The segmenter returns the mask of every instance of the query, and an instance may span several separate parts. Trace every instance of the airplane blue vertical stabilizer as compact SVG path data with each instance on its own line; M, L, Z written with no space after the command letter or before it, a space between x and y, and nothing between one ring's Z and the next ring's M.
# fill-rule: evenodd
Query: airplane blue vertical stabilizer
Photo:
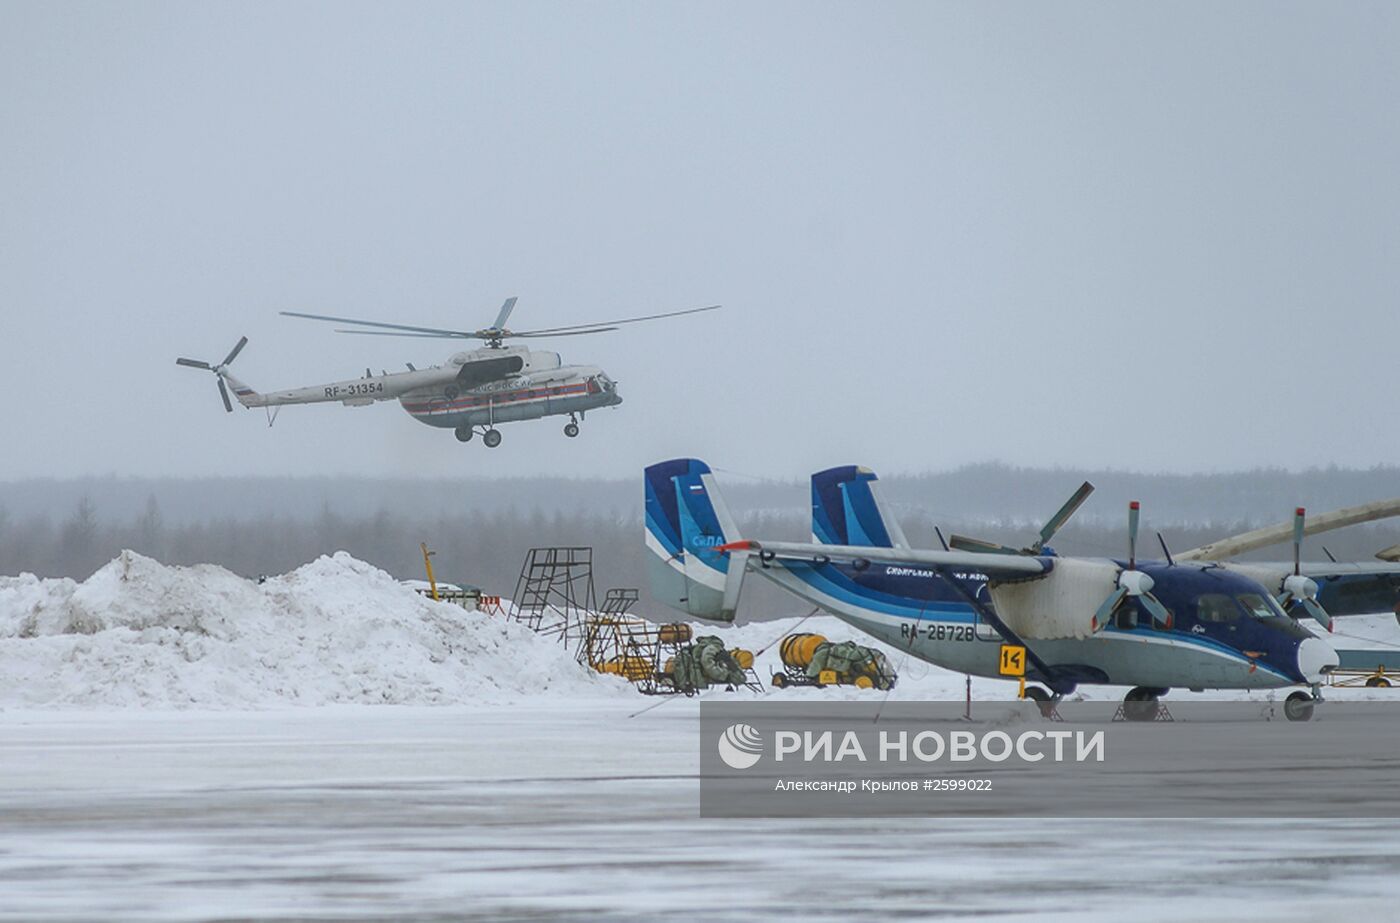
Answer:
M859 466L841 466L816 473L811 476L812 512L812 533L815 541L826 544L884 547L907 547L907 542L898 524L890 514L876 487L877 477L873 471Z
M720 550L722 546L740 539L708 466L697 459L676 459L649 466L645 471L645 515L651 589L656 599L695 617L732 622L747 561L747 551Z

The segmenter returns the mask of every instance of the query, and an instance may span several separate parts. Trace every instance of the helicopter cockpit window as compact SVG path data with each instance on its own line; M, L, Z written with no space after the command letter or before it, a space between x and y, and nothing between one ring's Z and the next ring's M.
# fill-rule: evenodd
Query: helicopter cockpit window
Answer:
M1223 594L1204 594L1197 599L1197 618L1199 622L1216 623L1233 621L1240 618L1240 611L1231 597Z

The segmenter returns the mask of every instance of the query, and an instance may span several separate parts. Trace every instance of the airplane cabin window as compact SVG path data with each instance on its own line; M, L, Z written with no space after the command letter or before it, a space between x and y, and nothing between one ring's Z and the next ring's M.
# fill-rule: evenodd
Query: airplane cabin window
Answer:
M1240 616L1240 611L1231 597L1223 594L1204 594L1197 599L1197 620L1201 622L1214 623L1227 622L1237 620Z

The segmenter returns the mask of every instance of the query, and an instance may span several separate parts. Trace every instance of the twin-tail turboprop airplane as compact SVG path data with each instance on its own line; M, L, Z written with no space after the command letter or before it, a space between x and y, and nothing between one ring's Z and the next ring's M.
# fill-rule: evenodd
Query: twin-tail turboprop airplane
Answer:
M408 363L406 371L373 373L367 368L363 378L261 394L233 376L228 368L249 341L243 336L220 364L179 357L176 364L214 372L225 409L233 412L227 388L245 408L268 407L270 424L280 407L288 404L339 403L348 406L362 406L395 398L414 419L432 427L452 429L459 441L470 441L479 429L485 446L495 448L502 440L497 424L566 414L570 420L563 429L566 436L577 437L586 411L621 404L617 383L596 365L564 365L559 353L503 344L506 339L559 337L608 332L622 325L715 310L718 305L594 323L515 332L505 326L518 298L507 298L492 326L468 332L294 312L282 314L375 329L336 330L348 334L483 340L486 346L453 355L445 364L419 369Z
M1058 556L1047 543L1093 490L1087 483L1048 521L1034 544L1021 550L959 537L942 550L913 549L880 497L874 472L851 465L812 475L813 542L802 544L741 537L706 464L691 458L653 464L645 470L645 519L652 592L661 601L696 618L732 622L749 571L898 649L948 670L1003 679L1003 648L1024 649L1025 678L1045 685L1026 687L1027 696L1048 704L1084 684L1131 686L1124 700L1125 716L1143 721L1157 716L1159 699L1173 687L1226 689L1311 688L1290 693L1283 708L1290 721L1310 719L1324 675L1339 664L1335 649L1288 613L1307 614L1326 627L1334 616L1387 611L1400 602L1400 564L1301 563L1299 549L1306 526L1300 509L1292 526L1296 561L1285 564L1235 564L1203 558L1211 553L1203 548L1159 561L1137 560L1138 504L1131 504L1126 560ZM1400 511L1400 500L1365 507L1371 520ZM1352 510L1331 515L1326 524L1360 521Z

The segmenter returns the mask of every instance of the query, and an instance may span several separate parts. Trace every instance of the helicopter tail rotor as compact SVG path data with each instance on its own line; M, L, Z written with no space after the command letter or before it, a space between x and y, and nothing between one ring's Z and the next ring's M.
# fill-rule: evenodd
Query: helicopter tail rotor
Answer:
M191 359L183 357L177 358L176 365L209 371L216 375L217 387L223 404L227 412L232 412L233 407L225 382L228 372L228 367L248 343L248 338L244 335L235 345L219 365L212 365L206 361Z

